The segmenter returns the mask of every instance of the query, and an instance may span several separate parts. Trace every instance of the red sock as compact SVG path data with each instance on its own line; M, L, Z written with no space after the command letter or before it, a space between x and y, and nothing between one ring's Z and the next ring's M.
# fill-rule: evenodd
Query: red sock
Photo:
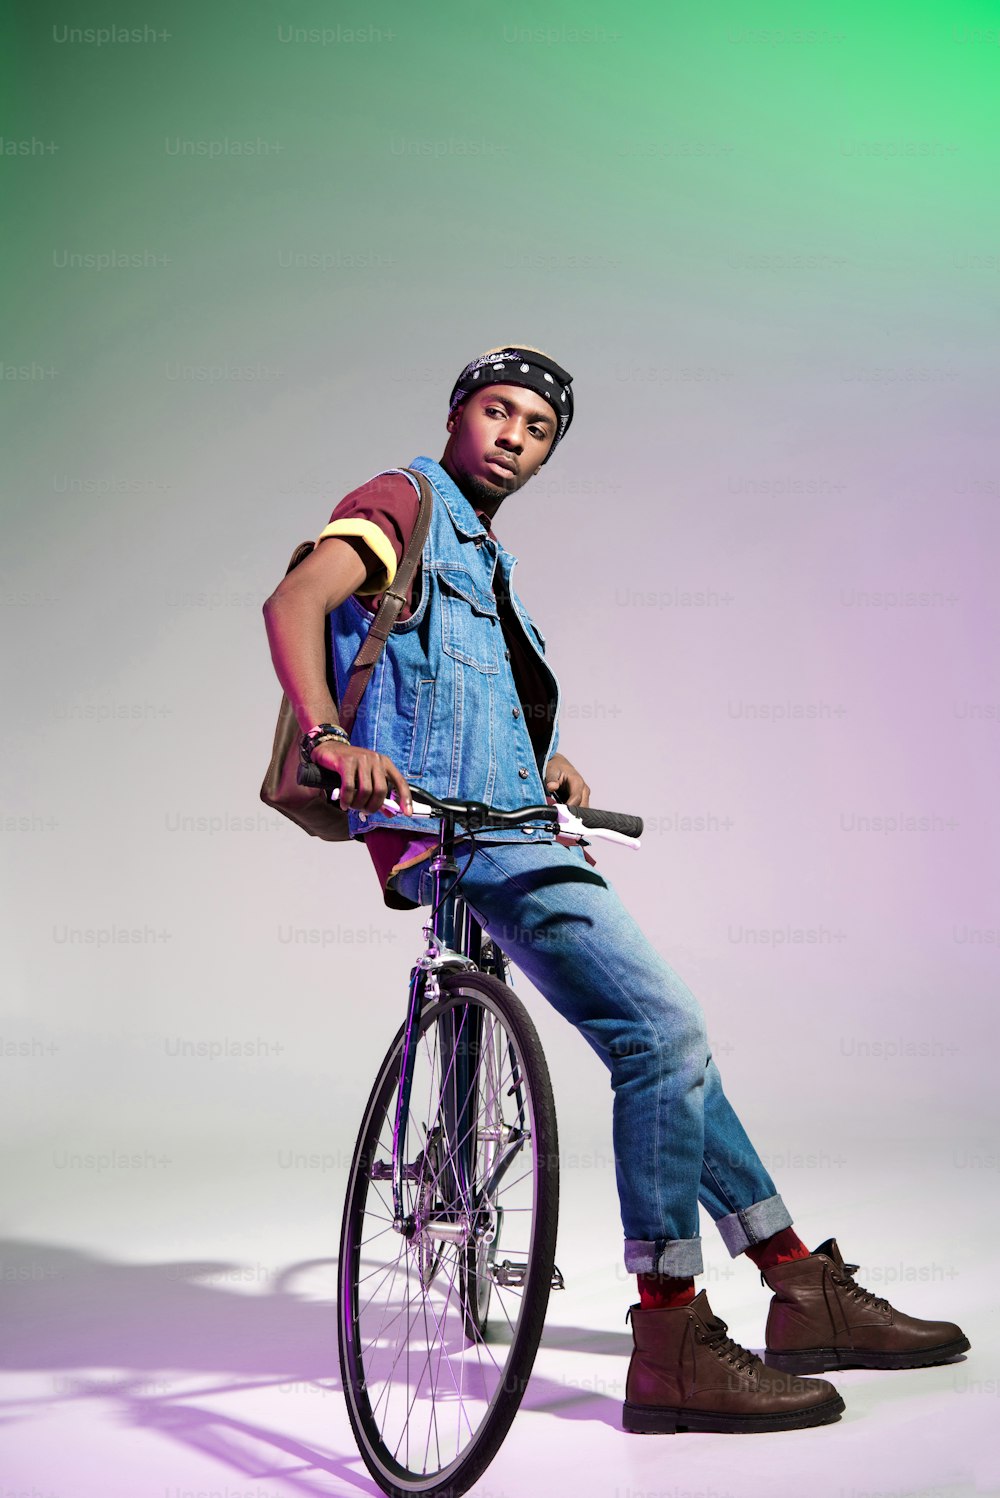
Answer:
M637 1279L642 1309L660 1309L676 1307L690 1303L695 1297L694 1281L692 1277L673 1277L653 1272L637 1274Z
M779 1231L757 1244L750 1246L744 1251L760 1270L810 1256L810 1251L790 1226Z

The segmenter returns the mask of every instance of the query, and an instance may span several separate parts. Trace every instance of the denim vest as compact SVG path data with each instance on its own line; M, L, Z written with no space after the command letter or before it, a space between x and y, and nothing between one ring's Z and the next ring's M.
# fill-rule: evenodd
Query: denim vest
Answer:
M509 584L517 559L487 534L472 505L437 461L418 455L409 466L425 474L433 496L432 518L423 550L421 594L412 616L394 624L364 693L351 734L352 743L389 756L413 788L425 788L439 797L478 800L505 808L545 804L544 767L558 745L559 684L544 659L546 640ZM552 683L547 718L533 744L516 687L493 583L496 568L498 592L510 596L507 627L520 632ZM328 615L338 702L342 699L351 665L375 616L353 594ZM359 837L379 825L433 833L438 819L348 811L350 836ZM530 822L519 828L492 829L482 835L490 841L553 841L553 828Z

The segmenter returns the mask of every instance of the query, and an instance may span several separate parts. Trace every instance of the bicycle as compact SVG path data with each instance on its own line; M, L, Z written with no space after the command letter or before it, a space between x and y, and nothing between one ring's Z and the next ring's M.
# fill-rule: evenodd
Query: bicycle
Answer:
M338 1345L343 1385L351 1426L367 1469L389 1498L457 1498L476 1482L496 1456L518 1409L536 1356L551 1289L565 1284L555 1261L559 1182L557 1127L551 1081L537 1029L509 982L509 960L456 891L475 854L475 835L488 827L547 822L584 844L587 832L638 848L641 818L555 803L506 811L477 801L444 800L412 785L413 814L439 818L438 847L430 859L434 895L423 931L426 945L411 970L406 1017L381 1063L363 1117L349 1171L338 1259ZM473 848L460 873L454 854L460 824ZM334 797L340 777L323 770L322 785ZM390 795L382 809L401 810Z

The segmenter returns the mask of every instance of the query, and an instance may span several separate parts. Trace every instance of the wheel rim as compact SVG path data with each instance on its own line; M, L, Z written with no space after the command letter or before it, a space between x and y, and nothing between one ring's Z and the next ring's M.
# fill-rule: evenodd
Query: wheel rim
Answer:
M363 1146L349 1188L341 1266L341 1331L347 1395L356 1427L378 1469L404 1488L415 1492L442 1480L468 1462L500 1399L524 1392L515 1371L525 1292L534 1272L532 1261L538 1214L538 1166L534 1108L517 1039L492 1001L474 988L454 988L424 1015L417 1051L405 1147L404 1203L410 1237L394 1230L391 1187L392 1130L401 1045L392 1052L371 1101L362 1134Z

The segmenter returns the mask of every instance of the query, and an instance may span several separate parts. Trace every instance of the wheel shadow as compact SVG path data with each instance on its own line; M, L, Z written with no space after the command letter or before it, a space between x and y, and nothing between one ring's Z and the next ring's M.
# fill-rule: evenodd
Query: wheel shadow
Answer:
M296 1290L306 1272L324 1265L332 1284L333 1261L304 1261L286 1266L250 1295L210 1282L223 1277L236 1284L249 1277L239 1263L203 1260L135 1264L117 1261L81 1249L24 1240L0 1240L0 1371L52 1374L51 1392L0 1401L0 1425L27 1419L41 1407L82 1399L104 1401L119 1420L149 1429L247 1475L279 1477L305 1494L329 1498L331 1474L355 1492L379 1494L353 1445L346 1451L323 1449L273 1426L234 1418L198 1401L292 1384L313 1386L320 1392L341 1394L334 1299L307 1298ZM523 1408L542 1410L570 1419L596 1419L620 1429L620 1399L597 1397L579 1387L533 1372ZM579 1338L579 1352L617 1349L599 1346L606 1334L559 1327L559 1337ZM210 1380L204 1388L177 1390L175 1384L203 1374ZM274 1467L283 1455L292 1461L288 1469Z

